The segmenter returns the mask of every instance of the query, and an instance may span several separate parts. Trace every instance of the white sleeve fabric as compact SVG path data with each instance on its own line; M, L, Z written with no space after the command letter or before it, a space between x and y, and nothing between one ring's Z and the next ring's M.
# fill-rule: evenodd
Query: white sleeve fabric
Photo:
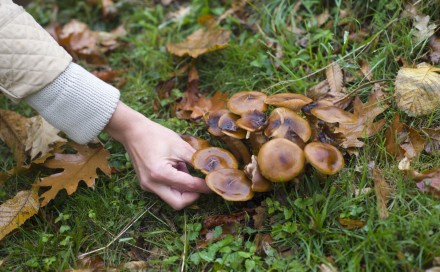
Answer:
M78 65L72 62L55 80L41 90L25 98L26 102L37 111L45 119L55 127L66 133L69 138L78 143L83 144L87 143L94 139L104 128L109 121L119 101L120 94L117 89L101 80Z

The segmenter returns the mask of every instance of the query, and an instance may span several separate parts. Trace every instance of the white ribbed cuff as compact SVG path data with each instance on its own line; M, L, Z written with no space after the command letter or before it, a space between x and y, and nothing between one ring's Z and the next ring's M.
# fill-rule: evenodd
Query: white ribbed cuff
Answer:
M51 124L65 133L74 141L81 144L87 143L94 139L104 128L110 119L117 106L119 100L120 94L118 90L112 86L104 82L75 63L71 63L55 80L40 91L25 98L28 104L36 110L45 119Z

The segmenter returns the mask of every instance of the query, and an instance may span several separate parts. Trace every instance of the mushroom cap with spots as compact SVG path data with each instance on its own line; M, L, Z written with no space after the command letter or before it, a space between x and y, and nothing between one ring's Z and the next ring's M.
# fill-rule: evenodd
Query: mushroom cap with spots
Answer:
M195 152L192 157L192 163L193 167L197 169L206 174L219 169L226 168L233 168L238 169L238 163L236 159L233 154L226 150L221 148L215 147L207 147L209 148L202 149Z
M239 115L243 114L247 112L256 110L261 112L265 112L267 110L267 106L264 102L267 97L267 95L261 92L255 91L243 91L235 93L228 101L227 104L228 109L232 112Z

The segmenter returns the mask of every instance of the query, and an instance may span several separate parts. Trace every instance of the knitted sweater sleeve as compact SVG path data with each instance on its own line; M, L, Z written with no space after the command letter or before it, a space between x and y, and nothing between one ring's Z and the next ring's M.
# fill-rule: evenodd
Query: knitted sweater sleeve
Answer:
M70 63L66 70L59 75L56 79L40 91L26 97L25 99L29 105L39 112L41 116L54 126L67 134L69 138L80 144L85 144L95 138L104 128L109 121L118 103L120 94L118 90L112 86L104 82L75 63Z

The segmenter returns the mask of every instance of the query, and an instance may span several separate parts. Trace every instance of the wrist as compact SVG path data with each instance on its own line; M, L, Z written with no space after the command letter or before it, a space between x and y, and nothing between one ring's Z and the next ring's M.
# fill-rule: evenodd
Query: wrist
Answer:
M137 131L146 131L142 128L151 122L150 120L138 112L132 109L123 103L119 102L116 109L107 125L104 129L111 137L125 145L127 142L138 134Z

